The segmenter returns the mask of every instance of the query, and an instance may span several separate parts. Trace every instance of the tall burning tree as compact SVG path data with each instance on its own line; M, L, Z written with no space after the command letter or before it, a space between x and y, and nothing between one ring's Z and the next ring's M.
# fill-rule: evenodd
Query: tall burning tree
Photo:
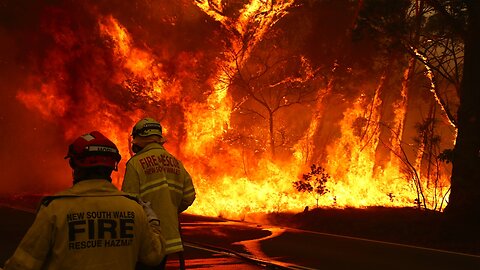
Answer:
M32 166L38 180L30 191L51 192L68 184L68 169L54 170L62 161L50 162L53 155L63 151L64 145L80 134L97 128L117 143L125 162L129 156L128 144L131 127L141 116L157 117L165 128L166 146L182 159L194 178L199 198L189 211L207 215L224 215L240 217L250 212L297 211L312 203L308 195L295 190L292 183L317 163L331 176L326 186L330 192L317 199L320 206L413 206L422 198L422 207L435 208L433 196L444 196L448 188L448 168L438 169L438 184L434 187L427 184L421 171L422 161L415 162L418 149L412 147L416 121L433 98L428 89L433 81L423 74L424 66L412 66L412 54L395 40L374 33L384 27L407 25L418 17L410 15L413 2L403 0L394 10L368 10L368 1L179 1L160 3L144 0L115 3L105 0L80 3L48 1L33 5L20 1L3 1L0 37L3 41L2 73L14 75L12 81L5 80L5 100L17 105L3 108L8 135L13 136L19 129L28 134L32 133L48 142L49 148L34 142L34 149L23 146L31 137L14 138L19 150L33 152L23 159ZM377 25L361 19L376 15L383 24ZM441 122L439 132L446 138L454 137ZM27 175L22 175L16 190L28 186ZM11 118L12 111L21 111L21 125ZM13 177L19 168L4 169L4 177ZM124 163L113 181L121 185ZM53 167L47 171L40 169L46 163ZM1 161L13 158L5 153ZM15 147L5 146L9 153ZM418 172L412 177L412 168Z

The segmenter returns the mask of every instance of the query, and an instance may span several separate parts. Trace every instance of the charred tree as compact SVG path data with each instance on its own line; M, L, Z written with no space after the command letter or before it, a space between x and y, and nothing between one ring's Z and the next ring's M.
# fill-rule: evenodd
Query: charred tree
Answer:
M252 53L252 55L245 65L236 65L236 72L232 77L232 84L238 88L242 95L241 102L236 106L241 114L246 115L255 115L266 122L268 152L273 159L276 157L276 148L283 144L284 139L281 133L280 127L276 126L279 112L295 105L310 103L314 101L317 90L314 86L317 73L311 66L310 62L302 56L294 55L289 55L279 49L275 52L269 51L269 44L264 43ZM268 40L274 44L274 40Z
M479 134L480 126L480 75L478 71L478 66L480 62L480 2L473 0L466 2L468 15L467 26L465 34L465 56L463 72L463 77L460 88L460 104L458 112L458 134L454 150L450 197L446 212L459 223L466 222L470 223L477 222L480 215L480 138Z

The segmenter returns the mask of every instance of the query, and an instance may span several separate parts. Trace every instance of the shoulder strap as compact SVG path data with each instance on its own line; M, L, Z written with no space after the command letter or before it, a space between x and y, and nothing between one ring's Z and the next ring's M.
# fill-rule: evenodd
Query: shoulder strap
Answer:
M76 195L53 195L51 196L47 196L43 197L40 204L43 206L47 207L53 200L61 198L74 197L80 197Z
M139 199L137 197L127 194L123 195L120 196L123 196L136 202L139 203Z
M54 195L50 196L47 196L43 197L40 203L40 206L42 206L46 207L53 201L57 199L65 198L80 197L91 197L89 196L69 195ZM139 199L134 196L127 194L117 194L113 195L107 195L110 196L122 196L132 200L138 203L139 203Z

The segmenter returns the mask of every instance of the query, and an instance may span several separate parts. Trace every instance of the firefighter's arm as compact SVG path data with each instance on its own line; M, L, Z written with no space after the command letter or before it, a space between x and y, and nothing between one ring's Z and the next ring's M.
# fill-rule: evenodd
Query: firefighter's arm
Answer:
M137 171L134 165L132 160L131 159L128 163L127 161L126 168L121 190L129 194L138 198L139 198L140 188L140 179Z
M184 176L184 184L183 195L182 200L179 207L179 212L183 212L184 211L194 202L196 194L192 179L189 173L184 169L183 168Z
M142 202L140 203L144 209L140 218L144 221L143 223L144 225L142 229L141 248L139 255L139 261L147 265L154 266L160 264L165 255L165 241L163 236L161 232L160 223L159 219L149 205Z
M11 258L5 263L4 270L34 270L41 269L44 264L46 259L50 252L53 241L53 237L54 223L49 213L50 211L48 207L44 207L39 210L34 222L25 235Z

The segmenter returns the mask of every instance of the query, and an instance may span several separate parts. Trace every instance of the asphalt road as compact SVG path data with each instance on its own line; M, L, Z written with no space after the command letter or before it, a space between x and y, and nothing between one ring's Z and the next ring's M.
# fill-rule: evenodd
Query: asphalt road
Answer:
M259 264L253 261L249 261L227 251L219 250L188 244L185 247L184 258L188 269L195 269L199 270L214 269L239 269L252 270L265 269L262 264ZM28 209L20 210L0 206L1 225L0 228L0 267L3 267L4 262L13 254L18 244L29 227L33 223L34 217L33 211ZM168 270L178 269L179 261L179 257L175 254L170 256L167 265Z
M434 269L460 269L464 270L473 269L480 270L480 256L476 256L424 248L342 236L283 228L236 222L195 221L183 223L184 239L188 241L204 243L214 246L221 247L241 253L245 253L277 265L281 265L295 269L300 266L304 269Z
M333 235L282 228L265 226L254 224L219 220L214 218L182 215L182 232L184 237L186 248L184 255L186 260L187 269L340 269L476 269L480 269L480 257L442 251ZM21 211L0 207L0 213L2 217L0 255L0 265L10 256L33 220L33 214ZM178 263L176 256L171 256L167 269L178 269Z

